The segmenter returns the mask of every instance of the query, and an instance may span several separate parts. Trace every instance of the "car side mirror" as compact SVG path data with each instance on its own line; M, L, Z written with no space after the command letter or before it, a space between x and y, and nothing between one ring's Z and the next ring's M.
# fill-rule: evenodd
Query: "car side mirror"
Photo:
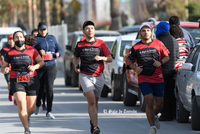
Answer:
M66 50L67 50L71 51L72 47L72 46L68 44L67 46L66 44Z
M194 73L195 69L195 68L192 63L183 63L182 65L182 69L190 71L193 71Z

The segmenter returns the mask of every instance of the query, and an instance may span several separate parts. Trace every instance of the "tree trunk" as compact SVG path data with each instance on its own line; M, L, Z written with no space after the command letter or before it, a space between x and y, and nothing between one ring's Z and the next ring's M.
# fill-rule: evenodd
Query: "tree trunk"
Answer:
M65 20L65 15L64 4L63 0L60 0L61 12L60 13L61 23L63 23L61 22Z
M52 17L53 21L52 19L52 25L57 25L58 24L57 17L57 12L56 1L58 0L53 0L53 6L52 13Z
M32 21L33 23L32 12L32 0L28 0L27 2L28 10L28 29L32 30L31 29L33 28Z
M45 20L47 24L47 26L50 26L51 25L50 20L50 13L49 0L46 0L45 4L46 8L46 20Z
M38 24L37 10L37 0L33 0L33 27L36 28Z
M40 4L41 16L41 21L44 22L46 21L46 3L45 5L46 1L47 0L40 0Z
M110 6L111 12L111 24L109 29L112 30L119 30L119 0L110 0L110 2L111 8Z

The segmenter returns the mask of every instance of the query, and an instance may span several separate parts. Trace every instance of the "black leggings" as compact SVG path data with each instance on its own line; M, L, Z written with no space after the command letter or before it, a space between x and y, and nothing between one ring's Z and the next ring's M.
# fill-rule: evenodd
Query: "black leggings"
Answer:
M55 64L48 66L44 66L40 69L37 70L38 75L40 82L40 88L38 96L37 95L37 100L36 105L37 107L41 106L41 99L43 96L44 91L44 87L46 88L47 104L47 113L52 111L53 94L53 89L54 81L56 77L57 70L56 69L56 65Z

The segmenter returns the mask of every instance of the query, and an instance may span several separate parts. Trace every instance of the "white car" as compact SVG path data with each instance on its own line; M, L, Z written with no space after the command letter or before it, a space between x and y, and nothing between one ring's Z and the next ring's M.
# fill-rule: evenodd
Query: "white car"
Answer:
M7 45L7 38L2 38L0 42L0 50L5 46Z
M116 39L117 36L110 36L112 37L108 36L105 36L101 37L95 37L102 40L106 43L107 47L108 45L109 51L111 49L112 45Z
M124 47L128 44L132 44L132 41L136 39L137 33L132 33L132 34L120 36L117 37L111 48L111 52L113 57L113 61L109 63L107 63L105 62L104 76L105 80L105 85L103 90L101 94L101 97L107 97L108 95L108 93L111 89L111 94L112 100L117 101L117 100L121 100L122 86L121 88L122 79L122 75L123 57L123 53Z

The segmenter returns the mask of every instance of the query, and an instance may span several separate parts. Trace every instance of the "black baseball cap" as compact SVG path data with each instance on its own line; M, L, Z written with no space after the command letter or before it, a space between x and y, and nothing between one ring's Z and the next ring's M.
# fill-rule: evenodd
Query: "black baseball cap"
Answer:
M47 24L44 22L40 22L38 25L38 30L47 29Z
M95 26L93 22L88 20L84 22L82 27L83 31L85 27L89 25L91 25Z

